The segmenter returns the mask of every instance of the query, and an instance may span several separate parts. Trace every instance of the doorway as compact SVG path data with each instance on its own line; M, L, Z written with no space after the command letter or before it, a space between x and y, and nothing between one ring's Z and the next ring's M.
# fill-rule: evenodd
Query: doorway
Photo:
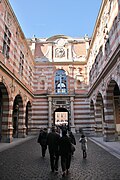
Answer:
M54 112L54 116L53 125L58 126L66 125L68 128L69 130L69 113L67 109L63 108L57 108Z

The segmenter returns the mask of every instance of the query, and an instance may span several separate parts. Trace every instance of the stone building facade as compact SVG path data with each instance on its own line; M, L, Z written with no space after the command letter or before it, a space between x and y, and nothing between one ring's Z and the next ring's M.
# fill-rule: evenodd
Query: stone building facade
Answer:
M88 94L90 105L90 113L91 117L95 122L95 129L96 135L103 135L104 140L108 141L112 140L119 139L120 131L120 0L113 0L109 1L105 0L106 1L102 1L101 8L97 19L92 38L87 59L87 64L89 75L89 89Z
M112 141L119 139L120 131L120 61L119 56L120 52L119 48L120 40L120 0L103 0L100 9L96 22L92 38L86 36L82 38L74 38L63 35L57 35L47 38L36 38L26 39L18 21L8 0L2 0L0 3L0 65L0 142L11 142L14 138L25 137L29 134L34 134L38 132L41 127L45 127L50 128L54 124L56 125L59 120L59 114L62 113L60 119L65 116L65 121L70 129L74 132L80 128L87 133L98 136L103 136L104 141Z
M87 37L78 39L74 39L63 35L58 35L45 39L41 39L35 38L27 40L33 54L35 63L34 70L33 85L33 89L35 98L34 98L32 107L33 111L32 118L34 122L35 129L40 129L41 125L51 127L52 124L56 124L55 114L58 112L68 112L68 117L67 121L72 131L75 132L75 127L79 126L85 126L85 128L89 128L89 124L86 124L90 116L86 113L89 108L89 104L86 95L88 89L87 78L87 73L86 58L87 52L89 48L90 41ZM83 125L83 121L85 124Z

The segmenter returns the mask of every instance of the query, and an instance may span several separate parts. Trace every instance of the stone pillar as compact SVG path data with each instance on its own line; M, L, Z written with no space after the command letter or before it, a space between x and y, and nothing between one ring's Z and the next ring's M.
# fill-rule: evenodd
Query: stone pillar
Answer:
M95 135L99 137L102 137L103 135L102 129L103 131L102 126L102 120L103 122L102 117L102 113L101 108L103 107L100 106L100 102L96 102L95 109Z
M51 63L53 60L53 44L51 43L49 43L49 51L48 58L50 61Z
M13 138L12 135L13 137L13 130L12 119L13 105L13 99L11 98L9 109L8 123L7 136L5 142L9 142L8 143L12 142Z
M19 113L20 113L18 117L18 137L21 138L25 138L26 136L26 132L25 119L25 117L26 109L25 104L23 108L21 106L19 109Z
M49 131L52 126L52 119L51 121L52 117L52 110L51 112L52 108L52 98L50 97L48 98L49 104L49 111L48 115L49 113L48 121L48 125Z
M68 58L71 62L72 60L72 44L69 44L69 53Z
M105 98L104 102L105 118L104 129L104 133L103 137L104 141L115 141L116 139L116 135L117 137L116 132L116 127L114 119L115 119L114 112L113 101L110 99L112 95L111 94L111 93L107 95L109 97L103 97ZM109 106L109 110L108 108Z
M71 107L70 105L71 109L71 124L70 128L71 126L71 130L74 134L75 133L75 129L74 120L74 107L73 103L74 101L74 97L70 97Z

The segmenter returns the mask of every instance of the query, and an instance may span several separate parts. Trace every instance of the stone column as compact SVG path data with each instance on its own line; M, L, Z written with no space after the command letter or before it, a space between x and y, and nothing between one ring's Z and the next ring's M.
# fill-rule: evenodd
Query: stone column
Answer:
M68 58L71 62L72 60L72 44L70 42L69 47L69 53Z
M21 104L20 104L18 108L18 116L17 114L18 118L17 116L18 120L18 137L21 138L25 138L26 136L26 129L25 122L26 108L25 104L23 104L23 108Z
M48 48L49 48L49 52L48 57L51 63L53 60L53 44L51 43L47 44L49 45Z
M10 143L11 141L12 143L13 137L12 138L13 133L13 129L12 120L13 106L13 99L11 98L9 109L9 113L8 122L8 126L7 137L6 142Z
M71 124L70 128L71 126L71 130L74 134L75 133L75 129L74 120L74 107L73 103L74 101L74 97L70 97L71 107Z
M49 111L48 115L49 113L48 122L48 127L49 131L52 125L51 116L52 118L52 110L51 112L52 108L52 98L50 97L48 98L49 104Z

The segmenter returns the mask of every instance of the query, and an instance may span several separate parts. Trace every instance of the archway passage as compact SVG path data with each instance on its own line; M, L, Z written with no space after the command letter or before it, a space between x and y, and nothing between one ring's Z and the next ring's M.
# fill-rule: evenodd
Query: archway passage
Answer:
M7 90L5 86L1 81L0 84L0 141L4 141L2 142L6 141L7 135L6 131L7 132L8 123L9 109L9 98Z
M69 129L69 113L67 109L63 108L59 108L55 110L54 113L54 120L53 124L57 126L61 126L64 125L68 126Z
M114 102L115 112L115 116L116 130L119 136L120 134L120 92L119 88L117 84L115 84L114 91L113 90L114 98Z
M0 89L0 140L1 142L2 134L2 108L3 106L2 103L3 105L2 100L3 102L2 97L2 93Z
M20 132L19 131L20 126L23 124L23 104L22 99L20 95L17 95L15 98L13 106L13 121L12 119L13 123L13 137L16 138L18 137Z
M120 90L118 85L116 81L112 80L111 80L108 86L106 93L106 110L105 117L107 125L109 132L108 131L106 138L107 136L107 141L114 141L120 133Z

